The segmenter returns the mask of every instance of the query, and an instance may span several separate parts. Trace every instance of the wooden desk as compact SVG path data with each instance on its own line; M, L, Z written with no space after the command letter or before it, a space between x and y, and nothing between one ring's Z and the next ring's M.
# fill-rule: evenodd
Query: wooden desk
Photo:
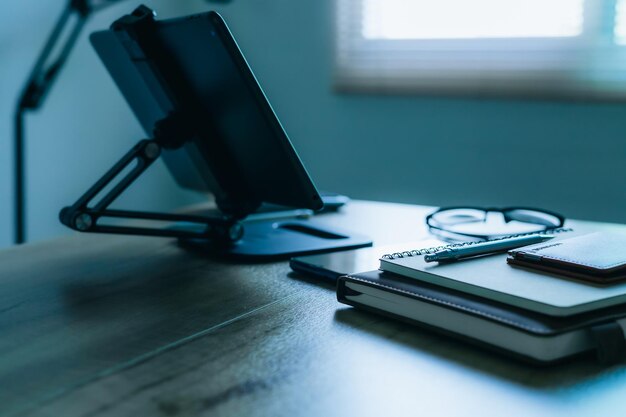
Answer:
M181 416L185 415L270 416L389 416L398 415L591 416L624 415L626 411L626 366L602 368L589 359L545 369L530 367L444 337L378 316L357 311L337 303L333 287L291 274L286 262L241 265L213 259L183 250L168 239L95 235L78 235L67 238L0 251L0 415L87 416ZM369 233L379 245L426 237L423 218L430 208L379 203L354 202L344 213L324 216L324 221Z

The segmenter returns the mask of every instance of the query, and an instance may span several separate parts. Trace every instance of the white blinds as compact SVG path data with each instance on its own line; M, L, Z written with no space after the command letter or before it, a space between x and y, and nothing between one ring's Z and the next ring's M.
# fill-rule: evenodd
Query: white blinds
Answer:
M433 92L510 93L622 99L626 97L626 0L337 0L337 16L336 83L339 89L396 92L429 91Z
M490 0L441 0L437 1L427 0L362 0L362 6L364 11L362 30L364 37L372 39L449 39L543 37L556 37L577 36L582 32L584 5L584 0L526 0L522 1Z

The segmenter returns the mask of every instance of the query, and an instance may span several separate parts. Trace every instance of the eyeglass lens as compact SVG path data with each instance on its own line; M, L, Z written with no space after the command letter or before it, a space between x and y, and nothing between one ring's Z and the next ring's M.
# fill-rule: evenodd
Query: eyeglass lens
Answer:
M523 222L536 224L543 225L547 227L557 227L561 225L561 220L557 217L549 213L525 209L511 209L503 212L503 216L505 217L505 220L515 220Z

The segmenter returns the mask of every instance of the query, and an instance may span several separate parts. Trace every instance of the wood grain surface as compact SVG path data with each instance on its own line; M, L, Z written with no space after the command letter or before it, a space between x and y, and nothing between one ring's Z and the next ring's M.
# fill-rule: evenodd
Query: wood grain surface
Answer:
M588 358L548 368L531 367L445 337L381 317L351 309L337 303L333 286L290 273L287 262L237 264L182 249L169 239L95 235L78 235L68 238L0 251L0 416L153 416L222 415L226 416L437 415L566 415L570 416L623 415L626 390L626 366L603 368ZM428 237L422 223L430 208L379 203L355 202L340 214L326 215L321 220L372 235L376 244L388 244Z

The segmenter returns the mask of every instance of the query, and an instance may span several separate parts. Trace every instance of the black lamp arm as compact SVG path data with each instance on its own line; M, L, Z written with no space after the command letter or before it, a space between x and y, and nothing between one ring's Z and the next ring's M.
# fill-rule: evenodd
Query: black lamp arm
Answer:
M34 109L39 108L46 94L50 89L57 74L66 61L82 30L91 11L87 0L70 0L57 21L33 67L18 102L18 108L27 109ZM74 13L76 16L76 21L54 61L45 66L53 52L68 22Z
M57 20L26 81L16 103L14 119L14 184L15 204L14 209L15 225L15 243L20 244L26 240L26 224L25 217L26 207L24 137L24 116L26 111L36 109L41 107L57 76L66 61L80 34L88 18L92 13L116 3L119 0L68 0L66 6ZM54 51L73 15L75 15L75 21L57 55L55 59L49 62Z
M83 195L72 205L62 209L60 213L60 221L67 226L77 231L86 232L141 235L198 239L204 239L222 243L231 243L240 239L243 235L243 225L235 219L225 216L200 216L181 214L118 210L107 209L160 155L161 147L156 140L143 140L138 143L110 169ZM104 224L98 222L105 218L174 222L181 222L185 224L178 227L165 228ZM127 168L134 160L137 164L92 207L88 205Z

